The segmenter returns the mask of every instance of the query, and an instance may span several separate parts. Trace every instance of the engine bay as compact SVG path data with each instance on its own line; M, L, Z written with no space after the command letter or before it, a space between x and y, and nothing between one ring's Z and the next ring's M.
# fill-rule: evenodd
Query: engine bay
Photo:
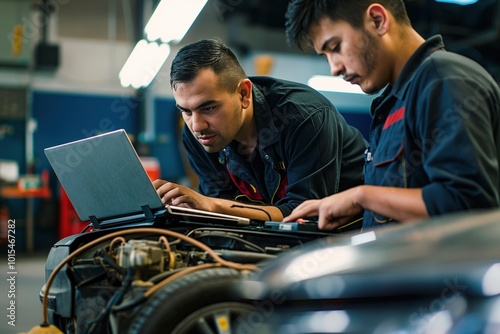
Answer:
M319 232L285 231L267 230L260 227L230 227L206 224L180 223L165 226L156 222L149 226L124 227L96 230L65 238L54 245L49 254L46 265L46 275L47 281L40 294L48 322L55 325L65 333L126 333L151 297L180 277L211 268L228 268L237 273L232 275L243 277L280 254L326 234ZM217 326L219 322L213 321L212 327ZM231 322L229 313L225 322ZM136 332L144 332L143 327Z

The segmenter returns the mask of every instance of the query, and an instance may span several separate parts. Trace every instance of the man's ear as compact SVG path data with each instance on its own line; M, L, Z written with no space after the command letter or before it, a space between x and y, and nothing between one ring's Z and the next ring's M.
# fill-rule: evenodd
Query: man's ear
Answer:
M241 80L238 86L238 93L239 93L243 108L248 108L251 102L252 96L252 82L247 78L242 80Z
M379 4L373 4L368 7L365 13L366 13L366 21L368 22L368 26L375 31L377 34L382 35L388 32L389 28L389 20L390 18L389 13L386 8Z

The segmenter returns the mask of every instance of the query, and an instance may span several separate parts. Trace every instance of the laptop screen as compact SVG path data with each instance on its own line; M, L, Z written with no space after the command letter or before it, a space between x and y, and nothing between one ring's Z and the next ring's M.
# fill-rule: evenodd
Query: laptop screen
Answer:
M92 215L101 220L110 217L130 215L136 213L142 212L142 206L149 206L152 210L164 207L125 131L122 129L45 149L45 154L61 184L73 205L81 221L88 221Z
M121 129L99 135L45 149L45 154L62 186L66 192L79 217L83 221L109 221L117 218L131 216L143 213L143 207L147 206L153 211L161 209L172 217L182 217L186 219L210 219L214 222L225 223L234 223L240 225L248 225L251 221L247 218L187 208L172 206L164 206L124 129Z

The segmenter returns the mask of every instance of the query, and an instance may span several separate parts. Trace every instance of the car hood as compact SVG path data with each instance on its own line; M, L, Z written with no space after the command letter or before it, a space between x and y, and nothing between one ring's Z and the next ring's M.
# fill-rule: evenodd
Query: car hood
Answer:
M438 218L401 225L384 227L345 237L332 236L311 242L300 248L286 253L267 263L260 272L255 273L242 283L241 287L243 295L251 299L271 298L278 291L281 296L289 300L298 299L321 299L398 296L405 295L435 295L447 289L457 293L481 296L492 296L500 293L500 210L487 210L448 215Z

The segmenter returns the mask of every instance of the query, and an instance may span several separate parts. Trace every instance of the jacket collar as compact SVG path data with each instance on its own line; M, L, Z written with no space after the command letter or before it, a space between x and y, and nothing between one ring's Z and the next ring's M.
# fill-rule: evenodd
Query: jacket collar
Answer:
M420 65L433 53L438 50L444 49L444 43L441 35L435 35L424 42L414 53L408 60L401 72L394 86L388 85L380 96L374 99L375 104L372 104L371 113L373 117L377 109L373 107L391 96L394 96L399 99L402 100L407 89Z
M259 88L257 83L253 82L253 95L254 117L256 124L259 147L259 149L263 149L279 141L279 132L276 127L273 117L273 113L264 95Z
M424 42L415 52L409 59L406 64L403 68L394 86L394 93L399 99L403 93L406 89L407 85L411 82L412 77L424 60L437 50L444 48L444 43L441 35L435 35Z

